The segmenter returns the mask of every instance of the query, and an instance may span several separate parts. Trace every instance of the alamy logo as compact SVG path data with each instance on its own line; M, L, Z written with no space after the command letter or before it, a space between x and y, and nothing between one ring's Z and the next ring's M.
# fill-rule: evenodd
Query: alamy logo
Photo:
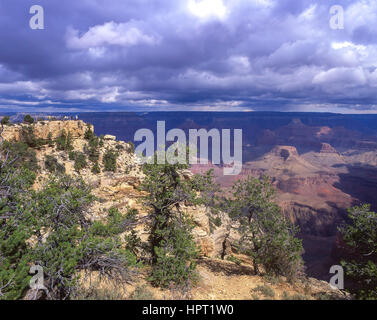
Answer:
M151 129L139 129L134 136L134 141L141 142L134 151L139 157L142 163L154 163L155 144L159 150L157 153L157 164L165 164L166 160L170 164L209 164L209 141L211 138L211 162L217 165L224 164L223 171L224 175L238 175L242 169L242 129L235 129L233 133L233 157L231 154L231 129L225 129L220 130L216 129L212 129L208 131L204 129L189 129L189 137L187 140L186 133L181 129L175 129L169 130L166 134L166 128L165 121L157 121L157 138L155 141L155 136ZM165 151L167 142L173 143ZM200 152L198 156L198 149Z
M333 5L330 9L330 11L331 17L329 22L330 26L331 29L336 30L340 30L344 29L344 10L342 6L340 5Z
M32 274L35 274L30 280L29 284L31 289L34 290L47 290L47 289L44 285L44 276L43 269L41 266L37 265L33 265L30 269L30 271L28 271Z
M330 274L336 274L330 278L330 286L334 289L344 290L344 270L342 266L338 265L333 265L330 269Z
M33 5L30 9L29 13L34 15L30 18L29 25L32 30L34 30L44 29L44 10L42 6L38 5Z

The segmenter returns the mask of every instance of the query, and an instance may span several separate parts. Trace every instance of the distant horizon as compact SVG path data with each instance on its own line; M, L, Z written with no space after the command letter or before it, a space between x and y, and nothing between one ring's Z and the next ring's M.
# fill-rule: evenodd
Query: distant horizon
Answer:
M34 111L26 110L28 111L10 111L4 112L0 111L0 116L8 115L27 114L78 114L101 113L164 113L273 113L296 114L322 114L341 115L345 115L349 116L354 115L377 115L377 112L371 112L349 113L318 111L277 111L273 110L257 111L244 110L246 111L232 110L135 110L113 111L111 110L91 111Z

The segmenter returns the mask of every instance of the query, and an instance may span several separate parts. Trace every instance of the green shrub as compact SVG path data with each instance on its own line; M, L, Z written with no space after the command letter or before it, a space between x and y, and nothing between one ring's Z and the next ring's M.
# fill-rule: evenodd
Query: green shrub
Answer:
M275 296L275 291L270 287L266 285L258 285L258 286L252 289L252 293L259 293L268 298L269 298L273 299Z
M277 285L282 281L280 277L278 276L266 274L264 277L263 277L265 281L271 284L276 286Z
M50 131L49 134L48 134L46 143L47 143L49 147L53 147L54 146L54 142L52 138L52 134Z
M87 167L87 165L86 156L81 152L77 152L75 153L74 162L74 169L78 172L83 169Z
M247 254L252 258L255 273L260 274L259 267L263 266L267 274L275 276L286 276L290 281L303 276L303 264L302 257L303 249L301 241L296 236L298 232L298 228L293 226L282 214L279 207L274 203L273 199L275 191L268 178L256 179L249 177L244 181L239 180L234 184L232 198L225 203L224 207L229 213L231 218L239 222L239 226L238 231L240 235L239 248L240 251Z
M251 294L253 300L260 300L259 296L257 294L253 293L252 292L252 296Z
M93 174L97 174L101 173L101 170L99 165L98 162L95 162L92 167L91 173L92 172Z
M51 173L57 172L58 173L65 173L65 166L59 163L57 159L53 156L51 155L47 155L45 156L45 160L44 162L46 170L47 170Z
M23 119L24 123L30 124L33 124L34 122L34 118L29 115L25 115L24 120Z
M282 300L292 300L296 301L305 300L310 300L310 297L303 294L296 293L292 295L290 295L286 292L284 292L282 296Z
M104 145L104 136L105 135L101 134L99 140L99 147L101 147L101 149Z
M91 126L88 122L87 124L87 128L84 134L84 139L89 140L93 139L95 136L93 130L92 131Z
M8 116L4 116L1 120L1 125L8 125L10 122L10 117Z
M88 159L93 163L98 162L99 158L100 151L99 150L99 138L93 135L89 140L88 144L89 145L85 146L85 151L88 155Z
M105 171L109 171L114 172L116 171L117 159L117 153L114 151L110 149L107 149L103 157L103 163Z
M92 301L90 300L103 301L108 300L112 301L117 300L124 300L122 293L117 286L108 286L105 288L101 288L102 283L99 281L91 281L89 288L83 288L81 287L76 290L72 296L71 300L87 300Z
M348 216L350 223L344 226L339 229L344 240L348 247L349 254L343 259L341 263L344 268L349 280L353 284L349 291L355 294L358 299L377 299L377 213L372 211L370 205L364 205L354 207L348 210Z
M152 292L151 293L145 285L141 286L137 286L132 294L131 293L130 299L133 300L155 300L155 298Z
M221 218L220 217L216 217L214 220L214 224L216 227L220 227L222 224Z
M59 151L72 151L73 149L72 140L72 136L69 132L68 134L63 130L57 138L56 141L56 146Z
M135 146L133 142L131 141L128 142L129 147L128 152L132 154L135 152Z
M242 261L236 257L232 255L231 255L227 257L227 260L233 262L238 265L241 265Z
M35 172L40 169L38 163L36 156L36 152L30 148L26 143L22 142L14 142L4 141L0 148L0 151L4 154L8 153L9 159L13 159L13 166L17 168L25 168L33 172Z
M21 141L28 145L29 147L38 149L39 148L46 143L41 139L36 138L33 127L31 126L23 126L21 132Z
M79 290L79 271L87 272L98 271L100 275L121 281L129 281L137 262L133 254L124 248L118 232L127 230L132 224L122 220L122 229L119 225L116 217L117 226L111 221L104 223L91 221L87 216L87 209L92 203L94 199L89 188L82 180L64 176L57 178L52 178L42 190L37 192L30 190L31 186L25 172L13 167L9 164L1 167L8 169L0 171L0 192L5 195L0 203L0 216L9 215L8 219L0 219L0 278L1 290L0 299L17 299L22 298L29 286L30 277L28 273L31 264L37 264L43 268L44 276L44 284L48 291L44 298L51 299L68 299ZM35 239L37 245L31 245L29 239ZM8 190L6 196L2 191ZM48 234L42 232L48 229Z
M68 156L69 160L74 161L76 157L76 152L74 151L70 151L68 154Z

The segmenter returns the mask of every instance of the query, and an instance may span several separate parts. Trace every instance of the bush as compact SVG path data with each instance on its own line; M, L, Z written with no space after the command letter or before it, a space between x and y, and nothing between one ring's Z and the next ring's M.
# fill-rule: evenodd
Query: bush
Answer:
M149 291L145 285L141 286L137 286L132 294L131 293L130 299L133 300L155 300L155 298L152 292Z
M303 294L296 293L292 295L288 295L290 294L286 292L283 292L282 299L283 300L292 300L296 301L305 300L309 300L312 298L309 296L307 296ZM321 300L320 298L319 300Z
M45 165L46 170L47 170L51 173L56 173L54 172L61 173L65 173L65 166L59 163L57 159L54 157L50 155L46 155L44 163Z
M17 299L22 297L28 288L30 277L28 273L31 264L35 264L43 267L44 277L44 284L48 291L43 298L52 299L68 299L79 290L79 275L81 271L86 273L98 271L99 275L120 281L130 280L133 271L137 264L136 259L130 251L124 249L119 234L130 229L132 224L126 222L127 216L123 219L110 217L108 221L104 223L91 221L87 216L86 211L94 199L88 186L80 179L75 180L67 176L52 179L41 191L35 192L30 189L31 185L26 183L25 174L14 168L6 168L12 172L11 181L3 178L10 174L1 171L0 188L3 200L0 204L0 216L9 215L8 219L0 219L0 283L2 287L0 299ZM35 244L30 243L29 239L34 239Z
M24 168L29 170L35 172L39 169L38 162L36 156L36 152L30 148L26 143L22 142L14 142L4 141L0 148L0 152L3 154L8 154L8 158L13 160L13 167L18 168Z
M77 152L75 153L74 162L74 167L77 172L78 172L83 169L87 167L87 164L86 157L83 153L79 152Z
M87 124L87 128L84 134L84 139L89 140L93 139L95 136L93 130L92 131L91 126L88 122Z
M241 265L242 261L236 257L232 255L231 255L229 256L228 256L226 260L230 261L238 265Z
M2 218L0 220L0 300L16 299L22 296L29 284L30 278L28 274L30 268L29 264L32 260L26 242L30 237L31 234L28 225L28 221L33 221L33 217L28 210L29 203L25 201L24 197L28 198L31 193L25 193L24 189L29 190L34 182L36 175L28 169L21 163L17 162L17 166L15 166L14 158L1 152L0 157L0 215Z
M99 165L98 162L95 162L93 166L91 171L93 174L97 174L101 173L101 170Z
M215 219L214 217L213 223L216 227L220 227L222 224L221 218L220 217L216 217Z
M53 147L54 146L54 142L52 138L52 134L50 131L49 134L48 134L46 143L47 143L49 147Z
M68 154L68 156L69 160L74 161L76 157L76 152L74 151L70 151Z
M81 287L76 290L72 296L72 300L92 300L101 301L108 300L112 301L117 300L123 300L124 298L121 291L119 290L118 286L113 285L113 283L105 283L106 288L100 288L105 284L98 280L94 281L90 280L90 284L88 288L84 287Z
M8 125L10 122L10 117L8 116L4 116L1 120L1 125Z
M354 207L348 210L349 224L340 228L340 231L348 247L349 253L347 257L345 257L341 263L344 268L350 280L353 284L352 293L356 294L357 298L362 299L377 299L377 213L370 210L370 205L363 205Z
M100 153L99 150L99 138L93 135L89 140L88 144L89 145L85 146L85 151L88 155L88 159L93 163L98 162Z
M240 234L239 248L241 252L248 254L253 259L254 270L256 274L260 274L259 265L263 266L267 274L277 276L285 276L290 280L303 276L303 264L302 257L303 249L301 241L295 237L299 230L290 224L282 214L278 206L273 202L274 190L267 177L260 179L256 179L249 177L245 180L236 182L233 187L233 195L232 199L227 201L226 205L230 215L233 219L239 222L239 226L238 230Z
M72 137L70 133L67 134L64 130L60 133L60 134L56 140L56 146L59 151L69 151L73 150L72 139Z
M105 171L109 171L114 172L116 171L117 157L117 155L115 151L108 149L107 149L103 157L103 163Z
M99 146L102 148L104 145L104 136L102 133L99 138Z
M35 123L34 122L34 118L29 115L26 115L24 118L24 123L31 124Z
M275 291L270 287L266 285L259 285L251 290L253 291L251 292L255 293L259 293L268 298L269 298L273 299L275 296Z
M21 141L28 145L29 147L39 149L43 144L44 146L44 141L41 139L37 139L35 135L34 130L31 126L23 126L21 132Z
M129 147L128 152L132 154L135 152L135 146L133 142L131 141L128 142Z

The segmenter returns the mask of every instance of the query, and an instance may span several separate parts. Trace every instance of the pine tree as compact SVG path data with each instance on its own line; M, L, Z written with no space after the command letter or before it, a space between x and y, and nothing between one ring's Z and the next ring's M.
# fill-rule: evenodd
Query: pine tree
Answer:
M301 275L303 268L301 255L303 252L301 241L294 236L298 233L298 229L291 225L282 214L279 208L273 201L275 191L268 178L256 179L249 176L246 180L236 182L233 187L233 194L227 205L231 217L240 224L238 230L240 234L239 248L241 252L248 254L252 259L256 275L261 273L260 267L262 266L267 274L287 276L291 280Z
M196 261L199 253L192 234L192 230L194 226L191 216L188 215L183 208L183 204L197 205L203 204L205 200L201 195L208 181L199 176L195 176L190 179L184 178L181 172L189 167L184 164L157 164L155 159L155 164L144 164L144 172L146 176L141 188L148 193L143 200L144 205L151 209L149 226L150 230L149 242L152 258L152 271L150 279L154 284L165 287L171 284L179 285L186 284L196 279Z
M350 253L341 263L344 268L350 280L354 283L354 287L351 291L355 293L359 299L377 299L377 213L372 211L370 205L363 205L354 207L348 210L348 216L350 220L349 224L340 228L341 233Z

